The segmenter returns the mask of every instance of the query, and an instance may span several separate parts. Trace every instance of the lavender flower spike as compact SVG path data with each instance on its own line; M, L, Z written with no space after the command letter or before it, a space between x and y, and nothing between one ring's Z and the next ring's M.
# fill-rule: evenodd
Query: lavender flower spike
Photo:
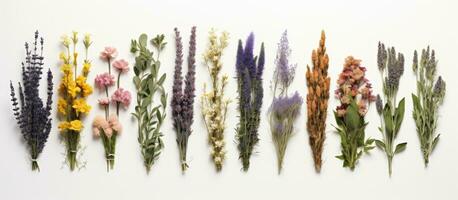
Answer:
M53 85L52 81L53 75L49 69L47 73L47 95L46 104L39 96L39 87L44 63L43 50L43 38L39 38L39 34L36 30L33 45L33 49L29 49L29 44L25 43L26 56L25 63L22 63L22 84L18 83L19 102L12 83L10 81L11 98L13 109L13 113L18 124L24 139L28 146L31 156L32 166L32 170L40 170L37 160L45 145L51 129L51 109L53 90Z

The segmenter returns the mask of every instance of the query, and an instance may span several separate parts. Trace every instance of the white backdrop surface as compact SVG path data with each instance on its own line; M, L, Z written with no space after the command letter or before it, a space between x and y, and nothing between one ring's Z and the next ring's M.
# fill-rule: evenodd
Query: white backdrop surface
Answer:
M361 0L333 1L270 1L234 0L228 1L196 0L192 1L116 0L111 1L93 0L64 1L60 0L1 0L0 5L0 65L2 70L0 84L2 94L0 124L0 200L28 199L217 199L458 199L458 137L456 130L458 92L457 65L458 28L456 23L458 4L453 0L419 1L365 1ZM56 86L60 79L58 57L60 49L60 35L74 31L91 33L94 41L90 54L93 66L90 76L90 84L96 75L107 68L97 55L106 46L114 46L120 51L118 58L126 58L132 65L133 57L129 52L130 39L136 38L142 33L154 34L165 33L168 44L162 56L162 70L169 74L164 87L171 90L174 56L173 27L181 28L186 48L191 25L197 25L198 64L197 69L197 96L201 95L203 83L209 80L201 56L207 44L208 31L212 27L230 32L230 44L223 57L224 71L234 78L237 39L244 39L252 30L256 36L256 50L264 41L266 46L265 97L260 132L260 141L252 158L250 170L246 173L242 172L234 137L237 120L236 102L230 105L226 132L227 158L222 173L216 173L210 158L206 131L199 115L200 107L196 103L194 131L189 140L188 157L190 167L184 176L180 171L177 149L169 111L167 120L163 128L165 149L149 175L145 173L137 142L136 123L130 116L133 106L120 115L126 130L118 140L115 169L107 174L101 141L93 139L90 128L94 115L103 113L96 105L97 98L103 96L98 91L87 100L95 107L86 120L81 143L86 149L82 159L87 161L87 167L72 173L64 163L64 147L59 140L56 120L45 148L40 158L41 173L31 172L28 155L12 115L9 97L9 80L20 80L20 63L24 57L23 42L32 40L34 31L38 29L45 40L45 63L54 73ZM335 123L331 114L338 101L331 97L327 126L327 138L323 155L324 162L321 174L315 174L305 126L305 107L303 107L294 136L291 140L286 154L283 173L277 174L275 153L266 119L266 112L272 96L269 86L273 72L276 47L282 32L287 28L292 51L291 62L299 63L293 88L305 97L306 88L304 75L312 50L317 47L321 29L326 30L332 90L346 56L351 55L361 59L368 70L367 76L374 84L374 93L381 93L381 83L376 65L377 44L379 40L405 54L406 70L401 82L399 96L407 96L405 120L398 141L408 141L407 151L395 157L392 178L388 178L385 154L377 149L362 157L354 173L341 167L341 161L333 157L340 152L340 142L331 125ZM438 132L442 134L440 143L433 154L428 169L424 168L418 140L411 114L412 110L411 92L415 91L415 78L411 70L413 51L428 46L436 50L440 73L445 78L448 87L445 101L440 113ZM370 122L366 131L369 137L380 138L378 130L379 120L373 105L366 119ZM236 82L231 78L227 92L227 96L236 97ZM123 78L123 85L134 91L131 83L133 72Z

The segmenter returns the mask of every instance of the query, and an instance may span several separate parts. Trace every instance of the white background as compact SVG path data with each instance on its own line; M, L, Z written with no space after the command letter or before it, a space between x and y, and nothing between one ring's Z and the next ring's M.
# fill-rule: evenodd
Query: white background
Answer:
M259 1L243 0L217 1L213 0L173 1L125 1L77 0L73 1L51 0L1 0L0 5L0 63L2 74L0 85L2 94L1 106L0 163L0 199L184 199L405 199L458 199L458 137L456 130L458 92L456 88L458 32L456 21L457 1L365 1L361 0L333 1ZM237 123L236 103L231 103L226 131L227 157L222 173L216 173L209 156L206 131L199 115L200 107L196 105L194 131L189 141L188 158L190 167L184 176L180 171L177 149L170 116L163 127L165 148L149 176L145 171L137 142L136 124L129 114L134 106L120 114L126 131L118 140L115 170L107 174L101 141L93 139L90 126L95 115L103 113L95 103L102 93L96 92L87 100L95 107L86 120L81 143L87 148L82 159L87 162L86 168L71 173L63 163L65 150L59 139L55 119L49 139L39 161L41 173L32 172L27 152L12 115L9 97L9 80L20 80L20 63L24 57L23 42L32 40L34 32L37 28L45 39L45 63L55 74L54 84L58 84L60 78L58 56L61 49L60 36L73 30L91 33L94 41L90 54L93 65L90 81L107 67L97 56L104 46L114 46L120 51L119 58L126 58L132 65L133 57L129 52L130 40L144 32L153 35L164 32L169 43L162 57L162 70L169 74L164 86L171 90L174 55L173 27L179 27L187 47L191 25L197 25L198 40L197 95L202 94L202 85L208 78L201 56L207 44L207 33L211 27L230 32L230 44L223 57L225 73L234 78L236 45L239 38L245 39L252 30L256 36L256 50L264 41L266 46L265 97L260 132L260 142L256 149L258 153L252 157L250 170L246 173L242 172L234 139L234 129ZM380 40L404 53L406 58L406 70L401 82L399 96L407 96L405 120L397 142L408 142L407 151L394 157L393 178L388 177L385 154L377 149L362 157L354 172L341 167L341 162L333 157L340 152L339 140L331 125L335 123L331 114L338 101L331 97L327 126L327 138L323 155L324 162L321 174L315 174L305 126L305 106L296 125L296 133L289 143L282 175L277 174L275 154L266 119L266 112L272 98L269 83L272 76L277 43L284 29L288 29L292 52L291 62L299 64L293 86L303 97L306 93L305 72L312 50L317 47L321 29L326 31L332 83L332 91L346 56L352 55L363 60L368 69L367 77L375 84L374 92L379 94L381 83L376 65L377 42ZM425 170L411 113L412 107L410 95L415 89L414 77L411 68L413 51L429 45L436 50L439 70L448 84L446 98L440 113L438 132L442 134L440 143L431 157L430 166ZM380 138L377 128L379 120L373 105L367 117L369 123L367 135L374 138ZM227 92L228 97L236 97L236 82L231 78ZM122 85L133 90L131 74L122 78Z

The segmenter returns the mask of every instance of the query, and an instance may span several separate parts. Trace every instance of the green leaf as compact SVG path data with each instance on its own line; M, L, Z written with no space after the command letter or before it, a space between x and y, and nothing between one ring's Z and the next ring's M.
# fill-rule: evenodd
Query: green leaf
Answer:
M385 134L389 137L387 138L391 138L391 137L393 133L393 119L391 114L391 110L389 104L387 103L384 108L383 112L383 116L385 124Z
M379 140L375 140L375 142L376 146L382 150L385 150L385 143L383 141Z
M166 78L166 74L164 73L160 78L158 82L157 83L158 85L162 85L164 82Z
M141 87L140 86L141 81L139 77L137 76L136 75L133 79L134 84L137 89Z
M145 47L147 46L147 42L148 38L147 40L147 35L143 33L143 34L140 35L139 39L139 43L141 47Z
M400 129L401 125L402 124L405 112L405 98L403 98L399 103L397 109L396 107L395 118L396 127L395 125L396 130L394 130L395 136L396 136Z
M344 160L344 156L342 155L338 155L340 156L335 156L337 159Z
M433 151L437 145L439 141L440 134L439 134L434 138L431 149Z
M360 116L358 112L358 107L357 109L356 101L353 100L349 107L348 106L347 111L345 117L345 123L348 127L349 129L353 130L359 128L360 124Z
M401 143L397 145L396 144L395 153L396 154L402 152L406 149L406 147L407 143Z
M417 111L421 110L421 107L419 99L415 94L412 94L412 99L414 107L414 110L419 110Z

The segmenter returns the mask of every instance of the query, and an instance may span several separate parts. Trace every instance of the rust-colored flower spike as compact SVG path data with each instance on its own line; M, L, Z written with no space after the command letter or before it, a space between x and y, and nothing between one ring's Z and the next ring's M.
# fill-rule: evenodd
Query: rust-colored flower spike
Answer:
M328 104L330 84L330 78L328 75L329 58L326 52L325 41L325 32L322 30L319 46L316 50L313 50L312 54L313 68L307 67L306 77L308 89L307 100L307 129L309 136L309 142L313 153L315 168L318 173L321 171L323 145L326 137L325 135L327 110Z

